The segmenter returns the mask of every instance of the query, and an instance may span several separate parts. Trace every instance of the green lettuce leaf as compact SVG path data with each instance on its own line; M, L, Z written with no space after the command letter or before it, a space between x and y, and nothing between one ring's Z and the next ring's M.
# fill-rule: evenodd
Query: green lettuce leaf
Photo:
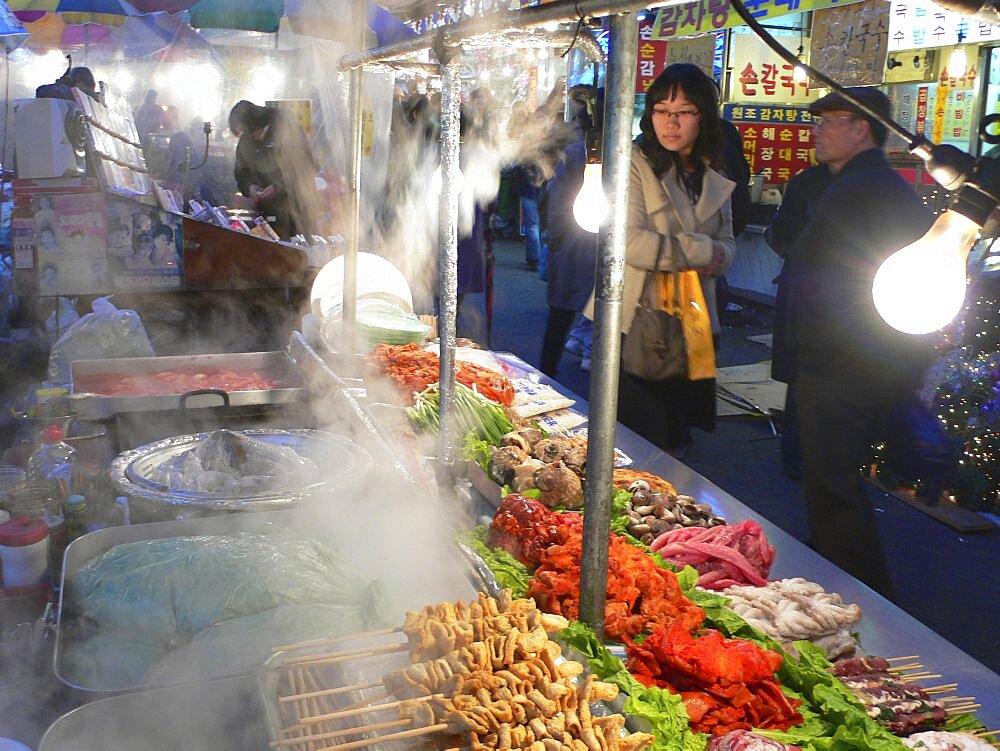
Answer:
M489 468L490 450L490 444L485 440L479 439L475 433L470 433L466 435L462 451L462 458L467 461L473 461L481 467L488 474Z
M457 538L475 551L483 560L493 573L499 585L511 589L514 597L525 597L530 582L531 575L527 568L508 552L500 548L494 549L488 547L485 542L487 533L486 526L480 525L467 532L457 534Z

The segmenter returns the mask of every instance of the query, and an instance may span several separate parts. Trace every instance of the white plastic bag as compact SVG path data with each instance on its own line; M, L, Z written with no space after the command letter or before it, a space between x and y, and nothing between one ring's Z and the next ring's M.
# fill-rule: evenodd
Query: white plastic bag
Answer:
M96 299L92 304L92 312L85 315L67 329L53 346L50 353L48 373L50 382L54 384L70 384L72 361L84 359L102 359L156 356L138 313L132 310L119 310L110 301L109 296Z

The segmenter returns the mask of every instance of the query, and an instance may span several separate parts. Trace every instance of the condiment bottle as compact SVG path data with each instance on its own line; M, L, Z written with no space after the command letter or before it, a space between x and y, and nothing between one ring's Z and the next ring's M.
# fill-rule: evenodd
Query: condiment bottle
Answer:
M62 497L58 482L49 480L19 483L15 488L9 507L12 516L43 519L48 526L49 534L49 555L53 582L56 587L61 577L63 555L68 542L62 507Z
M72 478L73 468L73 463L76 453L74 448L63 441L64 436L62 428L57 425L51 425L43 430L41 434L42 443L29 458L27 468L27 479L32 480L54 480L59 482L66 495Z
M0 525L0 561L2 565L3 587L26 586L45 582L49 568L49 558L48 554L49 540L48 527L43 520L22 517L10 520Z
M90 516L86 496L74 494L69 496L63 504L64 518L66 526L67 541L72 542L90 531Z

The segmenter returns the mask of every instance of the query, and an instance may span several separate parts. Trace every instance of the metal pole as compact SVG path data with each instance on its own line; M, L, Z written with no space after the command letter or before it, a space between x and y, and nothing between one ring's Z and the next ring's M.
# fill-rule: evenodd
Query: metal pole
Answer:
M438 234L439 256L439 318L438 323L440 347L440 417L438 455L442 482L447 482L456 459L456 439L454 419L456 324L457 312L457 225L459 188L458 177L460 161L460 67L456 50L442 48L437 50L442 72L440 147L441 179Z
M182 192L181 209L183 212L189 198L190 188L191 154L191 145L185 145L184 150Z
M349 84L349 138L350 158L347 178L350 189L350 201L347 222L347 243L345 247L342 320L343 348L348 353L353 354L356 348L355 344L358 256L360 240L361 181L360 177L361 165L363 114L363 70L358 68L350 71ZM364 49L364 24L361 20L366 12L364 0L356 0L351 10L356 14L355 28L358 49Z
M580 619L603 634L608 567L608 545L616 422L621 330L621 308L626 252L626 233L631 151L631 128L633 119L638 27L636 13L615 15L611 20L604 125L603 160L603 181L611 209L608 223L601 228L595 286L595 316L593 330L593 366L591 374L583 542L581 570Z

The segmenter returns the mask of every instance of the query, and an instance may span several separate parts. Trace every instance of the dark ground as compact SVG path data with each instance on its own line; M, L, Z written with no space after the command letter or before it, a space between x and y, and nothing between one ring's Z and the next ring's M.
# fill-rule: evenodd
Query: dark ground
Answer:
M1000 670L1000 530L962 534L894 497L873 489L872 496L880 517L879 529L890 564L897 596L894 603L994 671ZM681 461L801 541L808 536L800 483L783 475L776 441L766 419L751 416L721 417L713 435L696 431L694 447ZM522 243L505 240L495 243L494 315L491 347L498 351L511 351L534 366L538 364L546 315L545 284L524 265ZM743 310L726 316L718 359L720 368L770 359L770 349L746 337L770 332L770 309L755 308L741 301ZM580 370L578 357L564 353L556 380L586 399L589 393L589 374ZM482 301L469 296L463 316Z

